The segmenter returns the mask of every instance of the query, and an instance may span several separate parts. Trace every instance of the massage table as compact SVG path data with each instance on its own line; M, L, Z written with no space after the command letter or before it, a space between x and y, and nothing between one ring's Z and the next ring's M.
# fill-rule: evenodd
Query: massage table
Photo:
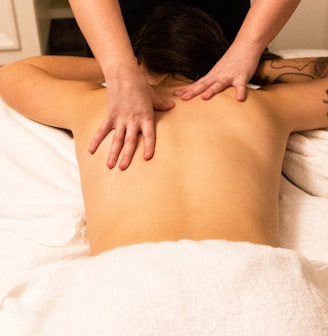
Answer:
M302 325L304 320L313 325L314 336L328 336L328 130L318 130L291 134L286 152L281 179L280 204L280 247L276 253L273 248L244 243L216 242L193 242L186 240L179 242L149 243L112 250L95 257L88 257L89 250L77 162L74 153L74 141L69 134L61 130L38 124L19 115L0 100L0 168L0 335L8 336L65 335L171 335L252 335L311 335ZM283 57L328 56L327 50L286 50L279 52ZM272 272L262 265L272 263ZM212 270L213 277L201 276ZM157 266L164 262L165 272ZM223 270L216 269L219 260ZM294 277L299 277L293 282L287 282ZM235 276L227 277L232 271Z

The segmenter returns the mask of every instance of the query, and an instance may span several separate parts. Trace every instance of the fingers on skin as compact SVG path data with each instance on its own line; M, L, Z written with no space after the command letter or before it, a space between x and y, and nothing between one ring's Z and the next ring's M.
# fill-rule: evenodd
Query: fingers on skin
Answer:
M199 95L204 99L209 99L216 94L220 92L230 85L230 81L222 79L219 82L215 76L206 77L205 76L189 86L181 90L178 90L174 93L179 96L184 100L189 100Z
M144 160L149 160L153 157L155 148L155 130L153 114L140 123L135 120L121 126L119 126L117 121L115 122L106 121L101 125L91 143L89 147L89 151L92 155L96 151L99 145L110 132L114 132L111 146L107 162L107 166L110 168L114 168L119 160L119 156L121 155L119 167L122 171L128 168L131 162L135 152L138 140L139 133L142 133L143 137L144 155ZM159 111L167 111L174 107L175 103L176 102L168 100L158 99L153 103L155 109Z
M89 147L88 150L91 154L94 154L98 148L100 144L113 128L112 128L111 124L105 121L101 126L100 126L91 142Z
M155 102L154 103L154 109L157 111L167 111L171 109L175 106L175 102L170 100L163 100L161 99Z
M206 90L212 83L212 81L206 80L208 81L204 80L202 81L198 81L186 88L182 90L180 97L184 100L189 100L200 94Z
M174 94L181 97L181 99L185 100L189 100L193 98L198 95L200 95L202 99L206 100L210 99L217 94L224 90L228 87L231 86L235 87L236 91L236 99L239 101L244 101L246 97L246 83L237 84L231 83L229 80L213 81L213 79L209 79L201 82L196 82L188 87L181 90L177 90Z
M210 86L201 94L201 98L205 100L207 100L211 98L217 94L218 93L224 90L229 86L228 82L215 82Z
M135 153L138 141L138 138L140 131L137 127L126 132L125 137L124 143L122 151L122 157L120 161L119 167L122 171L128 168L132 160ZM143 136L144 156L144 160L149 160L153 157L154 153L155 145L155 135L154 124L152 119L144 124L141 130Z
M208 88L205 92L201 94L201 98L205 100L211 99L214 96L226 88L226 86L221 83L215 83L215 84ZM245 100L246 96L246 85L242 84L235 86L236 94L236 100L241 102Z
M144 150L144 158L145 160L149 160L153 157L155 148L156 136L154 122L151 120L144 124L144 126L142 129L143 138Z
M205 80L201 82L196 82L184 90L186 90L182 93L181 98L184 100L188 100L193 98L198 95L201 95L202 100L203 99L209 99L229 86L229 82L221 80L222 81L215 81L213 77L212 78Z
M110 150L109 155L107 162L107 166L110 168L114 168L117 162L119 155L122 150L125 140L125 131L126 133L125 127L117 127L114 131L114 133Z
M174 93L174 95L179 97L183 94L184 90L183 89L179 89L179 90L174 91L173 95Z
M138 138L138 130L134 129L133 131L127 131L125 135L124 143L122 152L122 156L120 162L119 167L122 171L128 168L131 162L136 149Z
M116 129L113 137L109 155L107 162L107 166L111 169L114 168L118 161L120 154L121 156L119 166L120 170L124 170L128 168L132 160L135 153L138 141L138 137L140 132L139 128L135 126L127 129L123 127ZM154 153L155 141L155 134L153 121L148 121L142 130L144 145L144 159L149 160L153 157Z
M245 100L246 96L246 84L243 84L236 86L236 99L241 102L243 102Z

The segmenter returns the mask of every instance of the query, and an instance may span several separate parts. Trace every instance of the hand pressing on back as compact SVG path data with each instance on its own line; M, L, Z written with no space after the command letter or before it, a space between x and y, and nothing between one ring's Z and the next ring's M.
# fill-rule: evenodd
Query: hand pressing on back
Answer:
M139 133L142 136L144 149L144 159L149 160L153 157L155 148L156 137L154 121L154 110L161 111L166 111L170 109L174 106L174 102L159 98L148 83L142 73L138 70L124 69L118 75L107 82L107 90L108 112L107 116L97 131L90 145L89 150L90 153L95 153L98 147L103 140L110 132L114 132L113 138L108 158L107 165L110 168L115 167L120 156L119 168L123 170L127 169L131 162L136 149Z
M259 57L253 56L236 49L232 45L223 56L207 74L189 86L181 90L176 91L175 95L179 96L184 100L190 100L196 96L200 95L202 99L206 100L211 98L222 91L231 86L235 88L236 93L235 96L238 101L244 101L246 97L246 86L247 84L254 74L259 62Z

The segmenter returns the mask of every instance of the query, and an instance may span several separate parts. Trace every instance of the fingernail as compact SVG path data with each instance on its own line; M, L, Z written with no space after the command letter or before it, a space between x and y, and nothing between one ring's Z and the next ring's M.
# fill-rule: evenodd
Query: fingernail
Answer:
M201 98L204 100L208 100L210 97L210 95L206 93L205 93L201 95Z
M189 94L185 94L180 97L184 100L189 100L190 99L190 95Z
M153 152L146 152L144 155L144 160L148 161L148 160L152 159L153 155Z
M125 163L121 163L119 166L120 170L123 171L127 169L128 167L129 166Z

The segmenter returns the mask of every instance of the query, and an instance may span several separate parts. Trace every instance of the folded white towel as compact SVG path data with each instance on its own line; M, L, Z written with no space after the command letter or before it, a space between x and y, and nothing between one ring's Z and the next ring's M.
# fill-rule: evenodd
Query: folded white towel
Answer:
M312 195L324 197L328 198L328 130L318 130L291 134L288 144L283 167L283 172L291 182L303 190Z
M289 336L328 335L328 267L323 265L313 265L294 251L246 243L235 243L224 241L208 241L196 242L185 240L177 242L150 243L119 248L85 260L75 267L60 272L55 276L39 277L14 288L3 301L0 312L0 331L3 316L11 320L22 336L55 335L65 335L166 336L205 336L209 335L250 336Z

